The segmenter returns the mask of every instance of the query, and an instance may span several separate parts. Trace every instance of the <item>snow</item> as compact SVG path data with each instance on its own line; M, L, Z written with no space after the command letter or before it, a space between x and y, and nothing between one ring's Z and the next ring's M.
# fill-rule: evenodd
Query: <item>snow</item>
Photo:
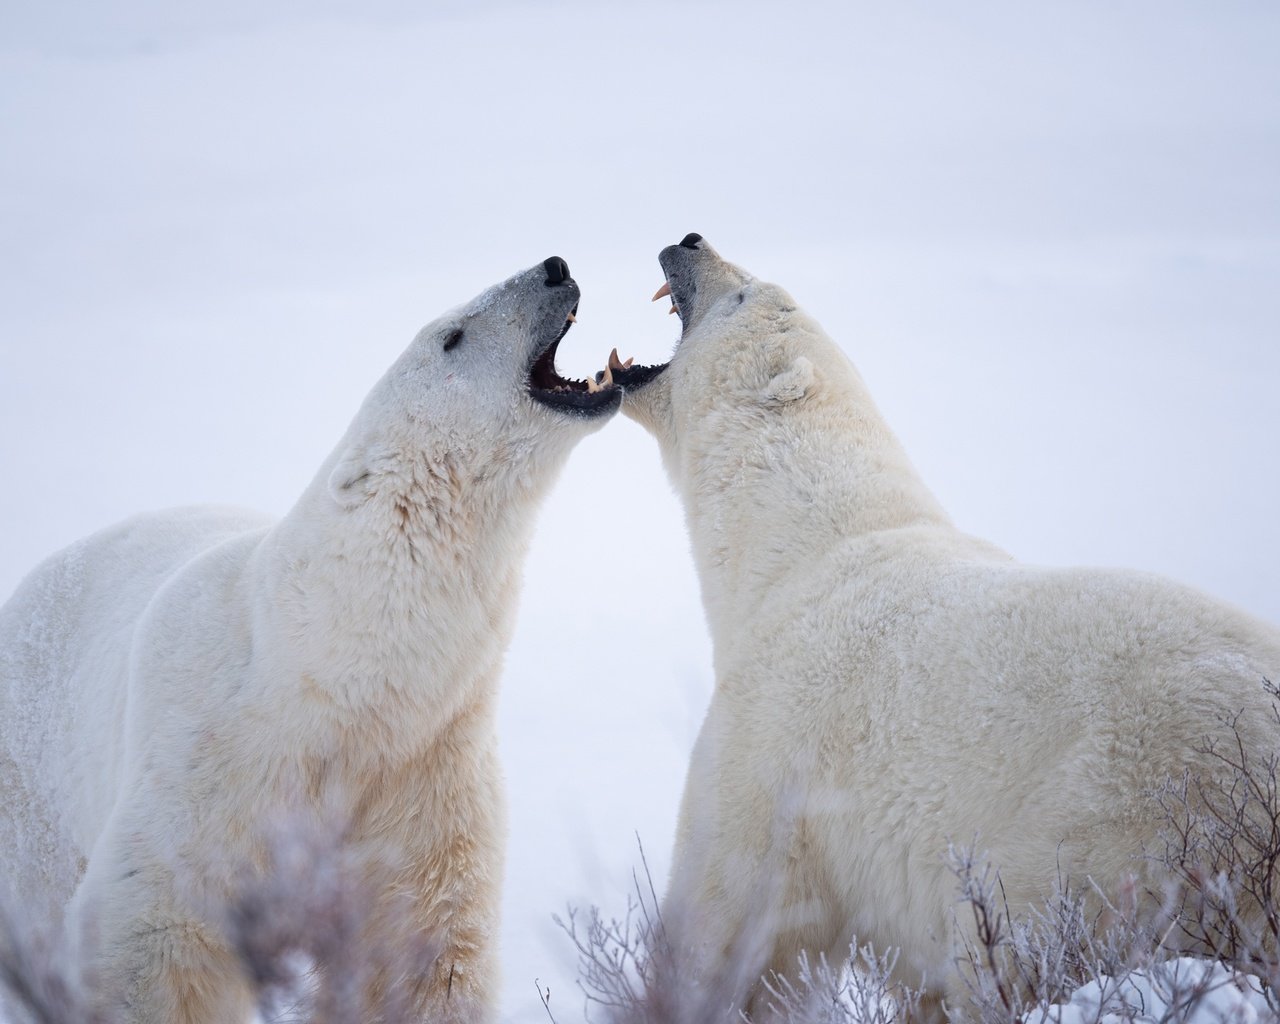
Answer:
M57 0L0 6L0 449L0 593L49 552L134 511L193 502L233 503L283 514L312 477L371 386L424 322L533 261L561 254L584 289L579 324L561 346L561 369L582 377L613 348L649 363L669 353L678 325L647 300L661 280L656 251L693 230L760 277L781 282L846 346L919 468L959 524L1032 562L1131 566L1166 573L1280 621L1277 438L1280 434L1280 192L1280 8L1256 2L1013 3L883 5L745 0L646 3L228 0L195 2ZM541 519L504 686L501 731L511 808L503 945L505 1021L545 1020L532 981L549 986L558 1020L578 1018L569 948L550 920L568 901L622 906L639 835L661 886L686 760L711 683L711 658L680 516L649 437L621 419L580 446Z
M1167 1020L1183 1021L1187 1024L1251 1024L1274 1021L1275 1016L1268 1006L1260 982L1254 976L1233 974L1220 965L1180 957L1156 966L1146 972L1134 972L1118 979L1103 975L1074 992L1067 1003L1038 1010L1023 1017L1024 1024L1157 1024Z

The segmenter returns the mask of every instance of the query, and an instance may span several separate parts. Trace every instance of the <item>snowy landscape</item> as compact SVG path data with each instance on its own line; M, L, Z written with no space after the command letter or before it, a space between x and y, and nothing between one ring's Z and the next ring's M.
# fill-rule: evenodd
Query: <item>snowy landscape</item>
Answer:
M152 0L58 0L0 7L0 405L4 597L44 555L138 510L218 502L284 514L311 480L370 388L422 324L514 271L559 254L583 289L581 308L557 362L575 377L597 370L612 347L644 363L665 360L680 331L654 293L659 249L697 230L729 258L786 287L846 350L924 477L958 524L1031 563L1129 566L1169 575L1280 623L1280 459L1280 8L1262 3L837 4L709 0L651 4L250 0L174 5ZM661 891L686 762L712 684L711 653L681 516L650 437L621 416L579 446L540 517L502 690L500 732L509 803L501 1020L521 1024L547 1019L534 980L562 1024L581 1019L572 946L551 918L570 904L621 912L639 859L638 836Z

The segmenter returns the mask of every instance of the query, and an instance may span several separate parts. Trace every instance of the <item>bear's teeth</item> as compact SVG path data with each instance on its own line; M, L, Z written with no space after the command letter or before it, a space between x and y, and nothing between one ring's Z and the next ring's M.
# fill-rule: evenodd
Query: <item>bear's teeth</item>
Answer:
M569 323L576 323L576 317L573 312L569 312L566 318Z
M587 389L588 393L596 393L601 391L608 387L612 386L614 382L611 369L607 366L603 371L594 377L596 378L588 377L586 381Z
M608 361L608 368L611 370L621 370L630 368L634 361L634 358L628 358L625 363L620 360L616 347L611 352Z
M669 282L665 282L654 295L651 301L656 301L662 297L670 295L671 292Z
M669 315L677 313L677 306L673 303L669 311Z
M592 393L603 390L614 385L613 366L609 365L602 370L597 372L594 376L587 379L588 390ZM622 365L615 362L616 350L614 350L614 354L609 362L620 367Z

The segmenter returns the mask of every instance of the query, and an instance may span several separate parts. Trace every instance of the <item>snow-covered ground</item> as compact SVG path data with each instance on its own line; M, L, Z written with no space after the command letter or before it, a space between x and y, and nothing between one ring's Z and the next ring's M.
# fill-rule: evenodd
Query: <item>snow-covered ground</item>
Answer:
M1068 1002L1032 1012L1023 1018L1024 1024L1162 1024L1167 1021L1184 1021L1199 1024L1253 1024L1275 1021L1258 979L1250 975L1236 975L1217 964L1186 958L1179 958L1154 965L1150 970L1115 978L1103 975L1074 992Z
M1032 562L1127 565L1165 572L1280 621L1280 458L1280 7L1260 2L876 4L705 0L648 3L361 0L114 0L0 4L0 357L0 590L6 594L43 554L137 509L214 500L285 512L337 439L368 388L426 320L516 269L553 254L565 256L584 291L580 322L563 347L561 366L582 376L612 348L654 362L668 353L679 327L647 299L660 282L656 251L693 230L759 275L783 283L845 345L928 480L959 523ZM512 820L504 930L504 1020L545 1020L533 979L549 987L560 1024L578 1017L568 949L549 919L569 901L621 906L640 833L657 876L665 872L684 764L710 684L710 654L680 517L649 438L621 419L580 446L540 522L503 693L501 728Z

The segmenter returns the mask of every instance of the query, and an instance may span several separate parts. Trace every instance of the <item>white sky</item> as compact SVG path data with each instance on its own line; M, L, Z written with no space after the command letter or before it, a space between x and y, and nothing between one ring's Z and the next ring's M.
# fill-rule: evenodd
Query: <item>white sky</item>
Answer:
M565 256L584 291L580 323L563 346L561 368L584 375L614 346L647 362L666 358L679 327L647 298L661 281L656 251L694 230L759 276L784 284L849 351L922 472L960 525L1035 563L1127 565L1170 574L1280 622L1277 456L1280 406L1280 7L1264 2L834 3L474 3L92 0L0 4L0 499L0 593L57 546L137 510L210 500L285 512L326 456L367 390L423 323L513 271L553 254ZM504 944L506 1020L544 1020L532 979L550 984L560 1024L579 1018L562 942L548 921L570 899L621 909L639 832L661 878L685 762L711 684L709 651L679 512L647 435L620 419L579 448L540 521L503 693L502 737L512 811Z

